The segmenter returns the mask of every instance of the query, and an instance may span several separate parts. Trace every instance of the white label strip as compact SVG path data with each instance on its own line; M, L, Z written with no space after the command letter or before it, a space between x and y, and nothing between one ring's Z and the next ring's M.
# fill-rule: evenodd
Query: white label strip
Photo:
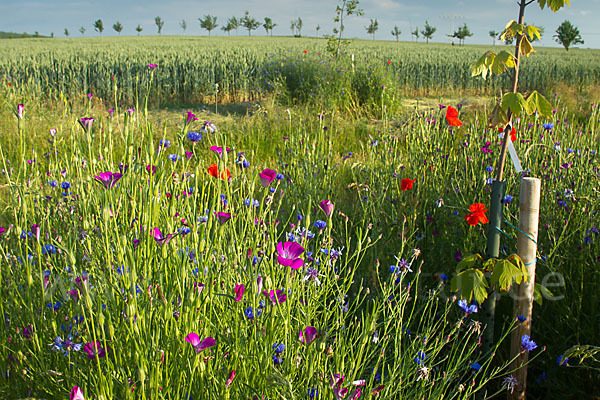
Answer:
M520 161L516 152L516 150L512 142L512 140L509 136L507 147L509 154L517 173L519 173L523 171L523 169ZM510 132L512 131L512 127L513 126L510 125L504 130ZM500 133L498 137L502 138L504 137L504 133Z

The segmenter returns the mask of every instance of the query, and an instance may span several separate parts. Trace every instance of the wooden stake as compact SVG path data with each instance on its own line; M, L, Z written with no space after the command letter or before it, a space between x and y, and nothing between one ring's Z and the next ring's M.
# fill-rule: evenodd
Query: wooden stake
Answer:
M519 315L527 318L512 332L511 341L511 359L519 355L512 364L511 369L517 369L514 376L518 383L513 393L508 393L508 399L515 400L526 400L527 366L523 366L528 360L528 352L521 349L521 339L523 335L530 335L534 294L536 260L539 214L541 183L540 179L527 177L521 179L519 214L519 231L517 242L517 253L528 268L529 280L517 286L514 291L515 295L514 309L515 317Z

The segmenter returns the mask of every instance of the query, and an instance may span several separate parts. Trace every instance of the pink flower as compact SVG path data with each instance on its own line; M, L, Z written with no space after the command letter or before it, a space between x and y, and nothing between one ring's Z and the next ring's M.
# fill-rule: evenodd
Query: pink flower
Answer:
M262 289L263 285L263 280L262 276L259 275L257 278L257 285L258 289L257 292L260 293Z
M194 348L197 354L208 348L213 347L216 343L214 337L208 337L201 342L199 336L195 333L190 333L185 337L185 341L191 344Z
M270 184L275 178L277 174L275 170L269 169L264 169L259 175L263 187L268 187Z
M217 214L217 217L221 225L222 225L228 221L231 217L231 213L219 212Z
M315 327L309 326L304 329L304 332L300 332L299 340L307 345L309 345L316 339L317 335L317 330Z
M334 207L333 202L332 204L331 200L323 200L325 201L321 201L319 205L326 215L328 217L332 214Z
M94 177L97 181L104 185L105 189L110 189L114 187L117 182L121 179L123 175L119 173L105 172L103 172Z
M211 146L209 149L219 154L219 156L222 156L223 151L225 150L228 152L232 151L231 150L230 148L225 148L218 146Z
M82 390L77 386L74 386L71 391L70 396L70 400L85 400L83 394Z
M232 383L235 375L235 370L232 370L229 375L228 377L225 385L227 389Z
M356 400L360 398L362 390L359 388L357 388L354 392L349 398L349 400Z
M187 111L186 114L187 114L186 121L186 125L187 125L194 121L197 121L198 119L191 111Z
M24 115L24 110L25 108L23 104L18 104L17 109L17 115L18 119L23 119Z
M147 165L146 169L147 171L150 175L154 175L156 171L156 166L151 165Z
M95 342L91 342L87 343L83 346L83 350L86 354L89 359L93 359L97 357L102 358L106 356L106 352L104 348L102 346L101 342L97 341Z
M235 287L235 301L238 302L242 300L245 290L245 286L242 284L236 284Z
M269 292L265 291L261 292L266 296L269 297L273 305L277 304L278 303L280 304L286 301L287 297L287 295L281 290L270 290Z
M159 245L163 246L167 244L171 241L174 236L174 234L169 234L165 236L164 236L159 228L153 228L152 233L155 240Z
M303 266L303 260L298 257L303 253L305 249L299 244L294 242L287 241L285 242L279 242L277 245L277 251L279 254L277 258L280 265L284 266L288 266L293 269L297 269Z

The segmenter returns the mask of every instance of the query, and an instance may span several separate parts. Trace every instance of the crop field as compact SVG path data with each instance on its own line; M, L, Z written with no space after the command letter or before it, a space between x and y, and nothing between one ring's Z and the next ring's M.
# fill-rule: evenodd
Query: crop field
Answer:
M192 399L444 399L503 398L519 387L511 351L511 334L529 323L531 335L520 337L519 357L527 355L527 396L533 399L600 399L600 222L600 50L539 49L521 64L519 91L544 93L553 109L546 118L538 111L513 117L514 147L524 170L517 173L510 159L506 163L500 252L495 264L475 265L485 253L491 193L502 142L497 128L487 125L495 101L510 84L509 75L473 78L469 66L491 46L458 46L405 42L353 41L339 58L328 55L323 39L235 37L144 37L2 40L0 47L0 307L6 323L0 325L0 397L8 399ZM527 318L514 312L515 291L524 263L516 257L521 178L539 177L541 187L533 314ZM494 326L487 324L481 293L496 295ZM481 271L482 280L466 286L465 271Z

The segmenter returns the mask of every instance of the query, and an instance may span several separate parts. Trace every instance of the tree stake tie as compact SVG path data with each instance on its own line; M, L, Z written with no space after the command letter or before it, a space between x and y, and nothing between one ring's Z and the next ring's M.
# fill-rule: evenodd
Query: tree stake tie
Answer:
M516 171L518 173L522 172L523 170L522 166L517 154L511 138L508 138L507 149ZM508 123L503 132L503 133L499 134L499 138L503 139L506 132L512 132L512 127L511 123Z

